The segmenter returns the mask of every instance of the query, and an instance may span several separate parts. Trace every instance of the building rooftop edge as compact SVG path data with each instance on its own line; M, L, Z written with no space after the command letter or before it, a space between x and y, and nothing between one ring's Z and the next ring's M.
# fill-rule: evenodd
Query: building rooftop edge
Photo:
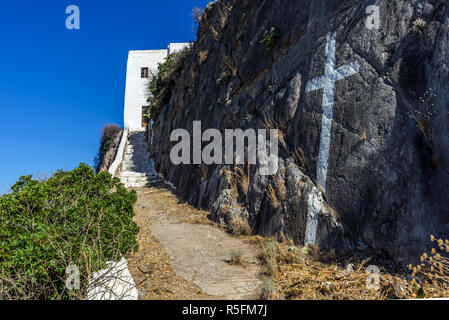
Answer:
M158 49L156 50L131 50L130 49L129 54L140 53L158 53L165 52L168 50L166 49Z
M167 52L168 48L172 45L185 45L190 44L187 42L172 42L174 43L169 43L169 44L166 49L161 49L143 50L129 50L129 54L143 54L160 53Z

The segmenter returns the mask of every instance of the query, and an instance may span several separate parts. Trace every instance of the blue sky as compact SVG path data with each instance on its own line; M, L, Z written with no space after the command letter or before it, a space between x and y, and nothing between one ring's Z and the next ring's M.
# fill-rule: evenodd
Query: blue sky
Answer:
M123 124L123 108L127 54L129 50L156 49L166 48L169 42L185 42L196 39L191 30L192 22L191 11L194 6L204 8L209 0L166 0L162 1L142 0L75 0L71 1L39 0L15 0L2 3L0 14L0 103L2 119L0 127L1 146L0 151L0 193L4 193L22 175L32 174L37 175L50 174L58 169L70 170L82 162L92 165L99 146L101 128L107 123ZM65 26L67 15L65 11L68 5L77 5L80 10L81 30L68 30Z

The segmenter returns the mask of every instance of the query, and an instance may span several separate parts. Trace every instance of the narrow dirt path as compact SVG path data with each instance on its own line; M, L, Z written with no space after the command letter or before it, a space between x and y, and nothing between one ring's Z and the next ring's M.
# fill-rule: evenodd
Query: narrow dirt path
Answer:
M257 299L260 295L261 282L259 278L260 267L258 259L259 247L239 238L233 237L207 219L207 213L196 209L185 203L180 202L178 198L162 184L156 184L150 187L136 189L138 196L138 201L136 205L136 220L141 230L138 238L140 246L139 251L128 260L131 272L138 287L141 299ZM230 264L230 257L233 252L239 252L243 259L242 265L236 266Z

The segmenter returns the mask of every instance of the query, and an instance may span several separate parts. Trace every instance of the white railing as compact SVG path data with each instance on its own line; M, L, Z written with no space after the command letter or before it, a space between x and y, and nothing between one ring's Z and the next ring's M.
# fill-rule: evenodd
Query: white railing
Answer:
M119 146L114 160L108 171L111 175L115 177L117 173L117 171L123 160L124 153L126 145L128 138L129 129L125 128L123 132Z

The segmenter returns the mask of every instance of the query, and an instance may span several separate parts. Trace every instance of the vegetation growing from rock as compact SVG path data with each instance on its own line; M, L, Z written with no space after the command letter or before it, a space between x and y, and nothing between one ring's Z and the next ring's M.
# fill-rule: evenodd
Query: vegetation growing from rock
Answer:
M147 93L149 105L150 103L148 118L156 118L163 106L169 102L171 98L173 90L176 84L176 82L185 66L186 62L192 53L192 44L183 49L169 55L164 63L159 64L157 74L154 74L148 85Z
M108 124L103 127L101 135L100 144L100 148L97 156L95 157L94 162L95 168L97 172L108 169L114 160L116 152L118 146L122 131L121 127L115 124Z
M449 252L449 240L437 239L432 235L430 239L433 242L437 244L438 249L434 248L431 250L430 254L425 253L421 256L420 261L421 263L415 266L409 264L409 268L412 273L413 280L412 284L415 296L419 298L436 298L449 296L449 259L447 255Z
M29 176L24 176L12 187L12 191L0 197L0 299L60 299L85 298L92 273L104 268L107 261L117 261L137 249L137 239L138 227L133 221L134 207L137 197L135 191L127 191L117 178L113 178L106 171L96 174L88 165L82 164L77 168L69 172L59 171L46 181L38 181ZM66 287L66 271L69 266L76 266L80 272L80 290L69 291Z
M277 32L275 28L273 26L269 31L265 31L264 36L260 43L264 45L265 49L269 52L271 52L275 46L278 40L281 36L281 34Z

